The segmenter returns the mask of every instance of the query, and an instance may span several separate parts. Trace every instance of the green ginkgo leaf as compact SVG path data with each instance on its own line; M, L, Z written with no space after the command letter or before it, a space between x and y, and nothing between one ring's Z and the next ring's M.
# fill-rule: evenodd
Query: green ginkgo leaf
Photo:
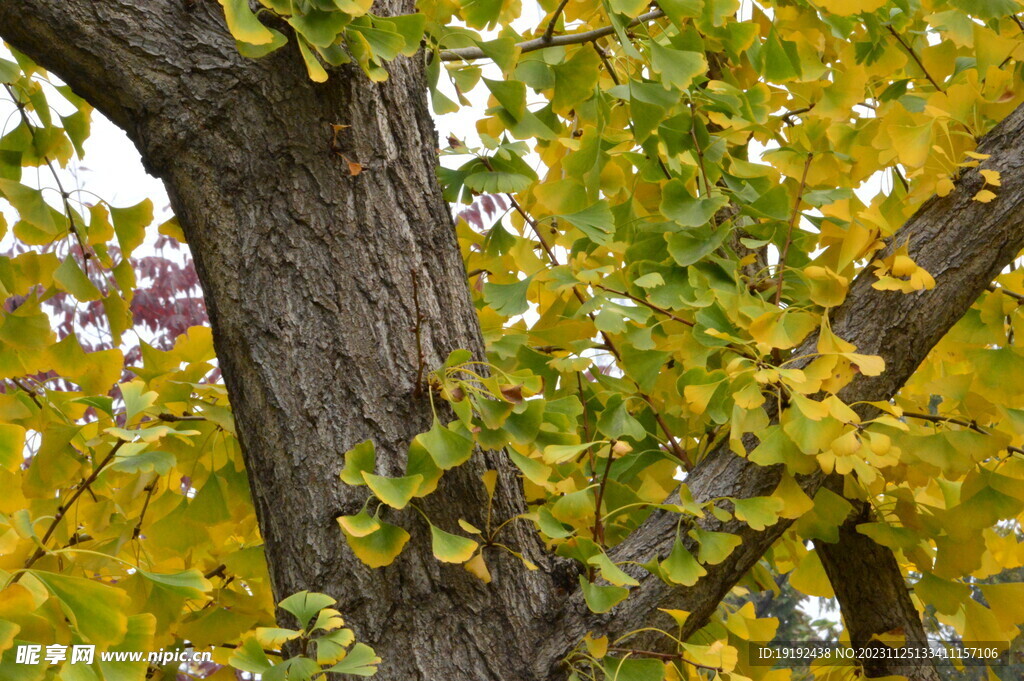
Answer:
M437 465L443 470L448 470L463 463L469 459L472 454L474 445L472 440L435 420L431 430L416 437Z
M310 621L319 611L336 603L335 599L325 594L303 590L288 597L279 603L279 607L296 616L301 628L305 629Z
M691 534L700 544L698 555L699 562L706 565L715 565L725 560L742 542L740 537L731 533L709 531L694 529Z
M660 564L661 574L669 582L689 587L695 585L700 578L707 574L706 569L698 563L694 557L681 541L677 540L674 544L669 556Z
M423 479L421 475L411 475L398 478L391 478L364 472L363 477L367 484L376 496L387 505L397 509L403 509L417 492Z
M366 484L363 477L363 473L373 473L376 463L374 443L370 440L365 440L346 452L344 456L345 465L340 474L340 479L347 485L362 485Z
M733 500L736 517L745 522L754 530L761 531L777 522L784 505L781 499L770 497L754 497L750 498Z
M585 601L592 612L599 614L607 612L628 597L629 589L625 587L596 585L588 581L584 576L580 575L579 582Z
M328 669L329 672L361 676L371 676L375 674L378 666L382 661L370 647L360 642L356 642L343 659Z
M447 532L431 524L432 546L433 554L439 561L458 564L464 563L470 559L478 546L477 541Z

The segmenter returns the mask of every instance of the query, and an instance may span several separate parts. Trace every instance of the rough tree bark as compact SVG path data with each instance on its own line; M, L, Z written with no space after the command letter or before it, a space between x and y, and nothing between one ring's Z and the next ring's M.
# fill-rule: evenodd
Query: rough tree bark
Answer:
M656 620L658 606L691 610L686 633L699 629L721 599L787 528L785 521L759 533L737 523L714 527L739 534L744 543L692 589L671 589L649 577L622 606L603 616L591 615L540 554L537 538L520 522L507 540L547 569L529 573L498 554L488 556L496 581L486 587L457 567L439 565L432 557L422 523L406 519L414 538L399 561L385 570L369 571L346 551L334 518L361 505L360 493L337 482L342 452L362 439L374 438L384 474L400 473L408 440L429 426L430 408L414 389L421 355L430 368L456 347L482 350L447 209L434 182L435 146L420 66L411 59L393 63L389 82L375 86L352 71L337 71L325 85L312 84L292 49L256 62L239 58L215 3L186 3L181 0L4 0L0 5L0 36L55 73L130 134L150 170L164 180L196 260L240 434L277 596L304 589L330 592L360 634L385 658L379 679L557 679L565 676L559 661L587 630L622 633ZM1024 112L1018 110L985 144L1004 182L1000 199L987 205L969 201L980 181L972 170L950 196L928 202L896 237L939 282L934 291L906 296L872 290L870 273L859 278L832 322L836 331L864 352L884 355L888 371L880 378L860 377L842 393L848 401L890 397L992 278L1023 247ZM478 474L487 467L501 471L496 513L505 518L523 509L515 474L504 457L489 453L456 470L424 504L431 517L451 528L459 516L474 521L484 504ZM695 498L756 496L773 492L780 475L721 449L699 464L689 479ZM647 558L671 545L675 520L656 516L615 552L621 558ZM354 178L331 148L331 124L351 125L339 138L343 154L366 169ZM410 0L382 0L376 12L409 12ZM802 483L812 493L823 481L814 474ZM417 304L423 315L420 345L415 330Z
M483 350L448 207L434 178L436 141L419 62L401 59L389 66L390 80L375 86L357 70L342 70L321 86L311 82L294 48L260 61L239 56L215 1L190 6L182 0L53 2L4 2L0 14L2 36L61 77L131 135L149 171L163 179L192 250L208 306L218 357L231 398L277 599L306 588L333 594L358 632L386 661L380 679L523 679L537 629L556 592L546 571L528 572L500 550L486 556L495 579L488 587L460 567L441 564L431 556L429 534L414 513L402 516L414 539L398 563L382 570L368 569L349 552L334 518L360 509L366 493L338 482L344 450L370 437L376 444L381 474L402 475L409 440L430 427L432 412L426 392L415 390L421 364L437 368L452 349ZM503 471L494 513L500 521L526 510L511 467L491 456L480 456L447 476L438 492L423 500L422 508L436 523L452 531L461 516L481 526L487 498L479 476L488 467ZM506 540L543 565L538 542L523 523L513 523ZM412 1L390 0L377 6L384 13L410 13ZM333 123L351 126L338 135L339 153L332 151ZM341 155L363 165L362 173L351 177Z
M892 551L857 531L857 526L874 520L870 505L862 501L854 501L854 510L840 529L838 543L814 542L839 604L851 643L856 648L879 644L871 642L874 635L901 632L909 646L927 647L927 637L919 614L910 597L902 572ZM870 678L901 674L920 681L939 681L939 675L929 660L898 660L879 657L862 660L866 675ZM842 478L830 478L826 486L838 493L842 492Z

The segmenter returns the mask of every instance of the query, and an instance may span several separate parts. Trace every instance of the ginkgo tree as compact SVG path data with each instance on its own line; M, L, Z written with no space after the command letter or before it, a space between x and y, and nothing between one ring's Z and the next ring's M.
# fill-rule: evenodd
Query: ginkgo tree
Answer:
M134 662L17 661L18 647L90 644L100 651L214 648L221 679L240 671L278 679L376 673L379 679L788 679L791 672L751 661L748 644L773 640L778 623L735 596L776 589L780 574L800 593L838 599L846 637L860 653L853 666L813 665L816 678L882 677L939 678L932 658L894 659L885 648L925 647L924 611L966 642L1002 653L1024 623L1024 586L1001 578L1024 563L1017 522L1024 508L1024 357L1018 349L1024 282L1014 263L1024 245L1024 25L1018 0L542 0L542 21L530 26L519 2L356 0L5 0L0 6L0 34L15 58L0 62L0 80L15 110L0 137L0 190L19 255L0 259L5 304L0 325L0 477L0 679L138 679L177 671ZM131 258L151 229L190 244L211 322L126 361L123 349L137 277ZM61 183L59 167L82 155L94 107L125 130L168 191L176 218L154 227L151 202L121 207ZM55 330L45 303L59 295L104 308L105 346L84 348L76 328ZM483 96L474 134L453 134L439 151L431 115L457 111ZM488 226L477 212L452 224L450 205L480 197L509 210Z

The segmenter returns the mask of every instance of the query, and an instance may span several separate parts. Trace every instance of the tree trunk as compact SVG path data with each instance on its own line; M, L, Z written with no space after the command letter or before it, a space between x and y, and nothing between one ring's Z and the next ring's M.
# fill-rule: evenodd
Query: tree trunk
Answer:
M417 379L459 347L482 355L482 344L449 211L435 180L436 144L420 59L401 59L389 65L390 80L375 85L355 67L333 74L326 84L312 83L294 48L255 62L238 56L217 3L149 2L51 3L51 12L15 11L11 33L35 29L49 35L74 35L93 28L70 47L62 37L38 49L10 37L130 132L151 172L163 179L194 256L209 311L217 353L236 417L276 599L307 588L332 594L360 637L384 658L379 679L525 679L535 635L554 592L545 571L528 572L514 558L496 549L484 553L495 581L487 586L462 568L434 560L427 526L412 510L385 519L405 526L414 537L397 563L378 571L364 566L347 547L335 517L359 511L367 492L338 481L344 451L369 437L377 446L378 474L403 475L410 438L431 428L432 410L426 390L417 390ZM493 513L498 522L526 510L512 469L490 453L445 475L439 490L418 504L438 526L453 532L460 516L482 527L487 498L479 474L491 467L502 472ZM536 538L523 523L511 523L502 540L543 564ZM381 13L412 12L412 2L401 0L377 5ZM347 125L332 145L335 124ZM12 22L12 12L0 11L1 23ZM349 161L361 164L362 171L351 175ZM166 36L153 51L150 36Z

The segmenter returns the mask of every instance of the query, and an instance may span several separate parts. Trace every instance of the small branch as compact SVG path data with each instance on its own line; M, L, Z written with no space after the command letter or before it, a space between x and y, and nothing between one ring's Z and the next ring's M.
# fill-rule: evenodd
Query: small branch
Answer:
M25 385L16 378L12 377L8 379L18 388L27 394L35 405L42 410L43 406L39 400L37 394L27 386Z
M891 25L885 26L889 32L899 43L912 58L923 73L927 80L940 92L944 92L943 88L936 82L927 70L919 57L910 45L895 31Z
M1014 299L1019 303L1024 304L1024 295L1012 291L1002 286L999 286L993 283L987 287L990 292L1000 292L1005 295Z
M691 124L690 135L696 149L698 165L701 177L703 179L705 196L709 196L711 187L705 170L704 161L704 153L698 138L692 121L696 121L696 111L692 102L690 103L691 117ZM712 216L712 225L717 228L717 224L714 216Z
M657 312L666 316L672 320L691 327L695 326L694 322L679 317L670 311L631 294L627 292L621 291L599 284L594 284L595 288L603 290L614 295L624 297L639 303Z
M546 254L553 265L559 266L560 264L553 251L544 238L539 225L537 221L524 210L512 194L508 193L506 195L512 206L530 226L534 232ZM492 167L487 162L487 168Z
M225 575L226 566L225 564L221 564L212 570L204 574L204 578L208 580L218 576L224 579Z
M594 41L616 32L613 26L605 26L600 28L584 32L553 36L547 39L543 36L516 44L522 54L550 47L580 44ZM467 61L488 58L480 47L468 47L441 51L440 56L441 61L454 61L463 60ZM664 12L660 9L656 9L637 17L629 23L628 27L655 20L664 16Z
M786 111L781 117L786 124L790 126L796 125L792 119L796 118L800 114L808 112L814 108L814 104Z
M550 44L559 18L562 12L568 3L569 0L562 0L555 10L548 24L542 37L542 39L546 44Z
M776 307L780 304L784 280L784 273L786 265L786 260L791 243L793 230L799 215L799 210L804 190L806 186L806 180L813 157L812 153L807 156L798 188L792 211L788 225L787 235L783 250L781 251L779 263L779 270L777 274L777 285L774 300Z
M696 668L723 673L723 668L700 664L687 659L680 653L675 654L652 651L615 647L610 647L608 650L612 652L626 653L632 655L649 657L669 661L679 661L691 665Z
M610 471L614 457L614 449L617 441L613 440L609 443L609 450L603 475L596 494L595 505L595 516L593 530L594 541L600 544L603 544L603 530L601 510L605 488L609 477Z
M64 188L59 176L49 156L42 156L44 161L50 171L60 193L68 222L69 230L75 238L82 253L85 275L88 276L88 266L91 255L81 235L74 222L73 213L70 203L70 196ZM33 126L23 103L19 101L11 85L3 85L16 107L25 126L29 133L34 145L37 145L35 126Z
M145 516L154 490L156 485L157 479L155 479L145 488L146 496L138 520L132 534L132 539L138 539L141 535L141 531Z
M93 484L105 467L116 455L119 450L127 441L119 440L111 449L104 459L96 466L92 472L72 495L70 499L64 504L59 506L57 512L47 530L39 542L43 545L49 540L59 524L82 494ZM28 560L25 565L26 571L40 558L47 554L41 546Z
M612 64L608 59L606 52L595 41L590 43L597 53L615 85L621 84Z
M954 417L904 411L902 416L906 417L936 423L947 423L962 426L984 435L992 435L991 432L981 427L975 421L968 421ZM1005 449L1009 452L1024 455L1024 449L1008 445Z

